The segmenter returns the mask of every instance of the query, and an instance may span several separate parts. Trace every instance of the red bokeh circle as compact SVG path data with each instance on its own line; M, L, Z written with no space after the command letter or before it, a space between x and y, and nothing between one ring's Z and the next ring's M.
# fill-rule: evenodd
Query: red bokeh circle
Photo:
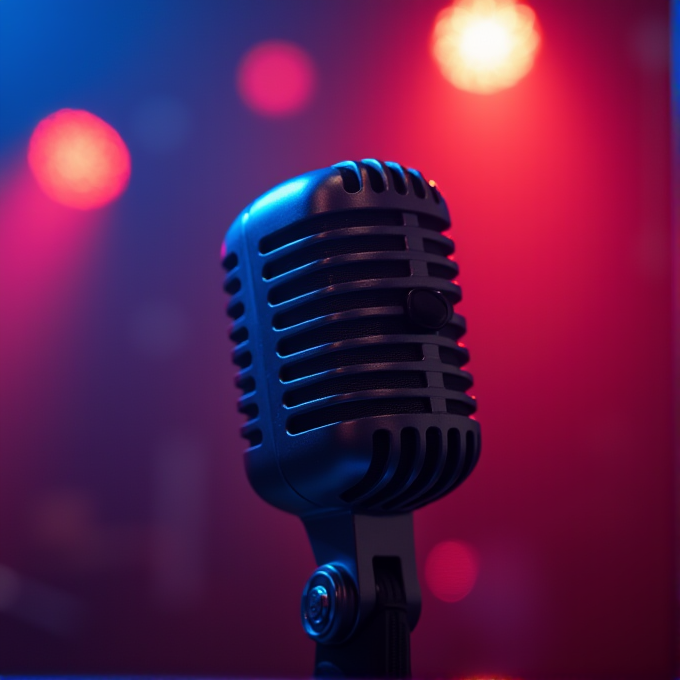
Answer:
M95 115L83 110L62 109L48 116L37 125L30 139L28 154L28 163L40 187L52 199L66 206L86 210L100 207L114 200L122 194L128 184L131 166L129 152L123 140L114 128Z
M284 41L266 41L258 44L246 53L239 64L237 72L237 85L240 96L249 108L264 116L279 117L293 114L305 108L311 99L316 82L316 74L312 59L303 49L292 43Z
M460 541L445 541L436 545L430 552L427 558L425 568L425 580L432 594L442 601L452 603L461 600L469 594L473 588L477 579L479 564L477 553L472 547Z

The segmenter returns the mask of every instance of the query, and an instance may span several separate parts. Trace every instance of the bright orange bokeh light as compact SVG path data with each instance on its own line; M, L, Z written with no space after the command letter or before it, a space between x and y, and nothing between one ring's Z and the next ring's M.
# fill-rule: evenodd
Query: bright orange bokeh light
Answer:
M489 94L513 86L531 70L541 40L535 13L530 7L511 0L455 0L452 5L441 11L437 17L431 39L431 51L445 78L459 89L482 94Z
M452 603L461 600L470 593L476 582L479 568L479 562L476 551L472 547L461 541L445 541L436 545L430 552L427 558L425 568L425 580L433 595L444 602Z
M28 153L29 166L42 190L53 200L70 207L85 210L101 207L117 198L126 189L130 174L130 157L127 147L115 129L98 117L84 110L63 109L48 116L37 125L31 137Z
M316 76L313 61L305 51L294 43L282 41L268 41L257 44L245 55L238 66L237 77L237 87L242 98L249 107L261 115L276 117L291 115L301 110L309 103L315 86Z

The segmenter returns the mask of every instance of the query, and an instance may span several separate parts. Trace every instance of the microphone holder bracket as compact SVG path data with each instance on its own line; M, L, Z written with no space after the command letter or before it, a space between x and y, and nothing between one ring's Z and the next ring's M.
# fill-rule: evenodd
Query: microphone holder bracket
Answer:
M310 514L302 518L319 567L308 581L302 597L302 616L304 629L317 643L315 677L410 677L410 634L418 620L422 603L416 569L412 514L382 516L360 515L345 512Z

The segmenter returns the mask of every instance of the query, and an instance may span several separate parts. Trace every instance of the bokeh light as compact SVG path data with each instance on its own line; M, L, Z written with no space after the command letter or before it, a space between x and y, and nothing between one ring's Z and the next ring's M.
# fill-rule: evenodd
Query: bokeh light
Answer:
M128 184L130 173L130 155L124 142L115 129L98 117L84 110L63 109L48 116L37 125L31 137L28 154L29 165L39 185L48 196L63 205L84 210L101 207L120 196Z
M513 0L458 0L440 12L436 19L431 42L431 52L445 78L459 89L482 94L489 94L513 86L531 70L541 41L535 12L526 5L517 3Z
M303 49L293 43L282 41L268 41L257 44L242 58L237 71L237 85L240 96L249 108L264 116L277 117L291 115L304 109L311 99L316 82L315 68L312 59Z
M427 558L425 568L425 581L433 595L444 602L452 603L462 600L470 593L476 583L479 567L479 562L476 551L470 546L460 541L445 541L436 545L430 552Z

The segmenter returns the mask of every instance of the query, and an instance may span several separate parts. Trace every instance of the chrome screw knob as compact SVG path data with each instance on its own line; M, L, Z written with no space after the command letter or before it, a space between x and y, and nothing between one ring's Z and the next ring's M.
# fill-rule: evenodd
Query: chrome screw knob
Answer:
M357 604L356 589L353 579L341 564L327 564L318 568L309 579L303 591L301 606L302 624L307 634L318 643L340 642L348 636L354 626L357 614Z
M317 585L309 591L306 599L307 615L308 619L315 625L323 624L329 618L330 608L328 593L325 587L321 585Z

